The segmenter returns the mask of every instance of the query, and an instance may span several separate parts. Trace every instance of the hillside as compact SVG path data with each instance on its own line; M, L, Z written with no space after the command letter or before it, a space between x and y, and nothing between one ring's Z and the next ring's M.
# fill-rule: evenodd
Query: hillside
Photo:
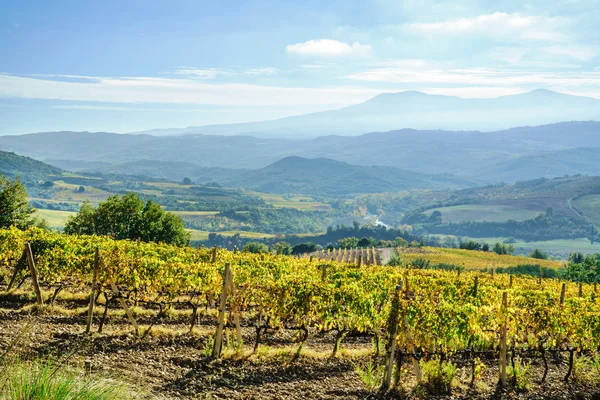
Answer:
M62 174L62 170L52 166L28 157L21 156L11 152L0 151L0 174L11 178L18 177L25 181L45 180L52 176L58 176Z
M514 182L517 180L530 180L542 177L549 178L567 175L585 174L586 175L600 175L600 147L581 147L579 148L556 151L533 155L522 156L514 159L489 166L475 172L474 175L480 178L485 178L497 182Z
M365 193L372 193L426 188L430 189L453 188L471 186L475 183L450 176L428 176L414 172L391 167L373 166L359 166L324 158L313 159L291 156L278 161L266 167L240 175L224 182L225 186L242 188L271 193L299 193L313 195L347 196Z
M271 121L192 127L180 129L141 132L165 135L174 134L249 135L267 137L313 137L336 134L345 135L355 135L371 131L386 131L400 128L458 130L474 130L489 131L519 126L526 126L578 120L600 120L600 100L586 97L568 95L547 90L535 90L531 92L494 98L462 98L454 96L432 95L415 91L407 91L395 93L383 93L365 102L340 109L284 118Z
M501 181L513 182L522 179L516 173L512 176L510 163L520 158L528 163L521 169L536 168L543 170L548 160L535 158L541 154L584 147L600 147L600 122L566 122L558 124L518 128L495 132L423 130L404 129L386 132L375 132L352 137L342 136L326 136L315 139L296 140L268 139L246 136L187 135L171 137L154 137L147 135L125 135L105 133L73 132L57 132L0 137L0 149L26 155L71 170L83 170L146 160L188 163L201 166L234 169L252 169L261 168L291 155L309 158L326 158L358 165L380 165L410 170L425 174L453 174L491 183ZM583 173L594 169L599 164L593 159L584 158L579 166L574 164L564 170L559 168L550 172L561 176L567 173Z
M155 161L153 160L139 160L126 163L113 165L91 166L87 168L83 168L83 171L95 172L105 174L115 174L135 176L169 180L179 182L186 177L190 178L195 183L221 182L246 172L242 169L230 169L214 167L209 168L186 162Z

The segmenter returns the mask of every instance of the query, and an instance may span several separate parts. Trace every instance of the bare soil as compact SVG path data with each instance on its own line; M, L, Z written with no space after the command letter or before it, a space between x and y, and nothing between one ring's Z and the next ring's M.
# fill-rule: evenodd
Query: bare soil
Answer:
M374 357L372 338L362 335L348 335L342 343L342 348L334 358L329 358L334 342L334 334L321 334L311 331L302 354L297 360L293 360L297 345L293 341L297 332L293 330L268 331L257 353L251 355L255 335L253 326L243 327L245 347L238 353L226 346L223 359L214 360L206 355L207 341L215 326L214 313L203 311L197 329L193 334L189 334L189 317L180 312L163 319L142 340L135 336L126 318L118 308L111 309L103 333L96 333L103 306L98 307L92 335L84 335L86 316L84 309L87 301L83 297L58 300L55 309L31 314L31 304L21 296L0 296L0 352L27 358L46 356L63 363L83 368L86 364L91 365L91 374L113 376L151 392L160 398L187 399L357 399L433 398L417 388L409 359L404 360L398 389L385 393L376 393L368 390L355 370L355 365L369 362L382 363L382 357ZM564 359L550 359L550 371L545 385L538 385L543 370L540 359L531 360L530 379L531 389L521 394L510 388L500 391L496 389L497 375L496 359L483 360L486 365L481 378L471 387L470 362L457 359L458 373L452 395L434 397L445 399L600 399L600 390L596 384L589 382L582 384L562 381L567 371ZM136 316L144 331L155 319L151 312Z

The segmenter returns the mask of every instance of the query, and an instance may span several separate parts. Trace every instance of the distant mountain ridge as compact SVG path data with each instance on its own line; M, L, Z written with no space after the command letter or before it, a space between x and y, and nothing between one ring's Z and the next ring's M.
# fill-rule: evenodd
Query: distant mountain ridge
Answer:
M530 178L559 176L578 173L596 174L598 163L594 157L580 155L577 162L571 162L566 154L564 161L546 169L542 166L551 161L543 155L579 148L600 148L600 122L566 122L548 125L519 127L495 132L424 130L405 129L385 132L374 132L352 137L334 135L302 140L269 139L246 136L186 135L167 137L158 137L147 135L128 135L98 132L55 132L13 136L0 136L0 149L25 155L70 170L95 170L120 172L117 166L144 161L147 171L161 172L160 162L190 164L182 170L198 168L198 176L203 175L202 168L249 169L262 168L288 156L297 156L307 158L326 158L355 165L369 166L373 165L394 167L427 175L451 174L483 182L513 182ZM540 171L541 176L527 175L527 169ZM517 172L511 174L511 165L522 170L525 176ZM170 164L169 171L176 172L175 164ZM174 173L171 179L181 175ZM192 174L186 171L184 176Z
M600 120L600 99L565 94L542 89L538 89L530 92L493 98L461 98L456 96L434 95L413 91L380 94L362 103L338 109L266 121L230 124L199 126L169 129L158 129L136 133L162 136L194 134L223 135L247 135L274 138L302 138L329 135L356 135L374 131L386 131L407 128L422 130L470 130L489 131L506 129L517 126L526 126L547 124L565 121L577 121Z

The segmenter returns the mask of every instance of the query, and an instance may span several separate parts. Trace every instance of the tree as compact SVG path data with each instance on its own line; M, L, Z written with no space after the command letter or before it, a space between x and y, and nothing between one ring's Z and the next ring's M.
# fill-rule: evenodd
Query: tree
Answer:
M277 242L272 246L274 251L279 255L288 255L292 254L292 247L289 243L285 242Z
M312 242L305 242L307 243L302 243L295 245L292 249L292 254L297 254L310 253L318 250L322 250L322 246L319 245Z
M540 250L536 248L536 249L529 254L530 259L531 258L540 259L548 259L548 255Z
M184 177L186 178L183 178L183 185L189 185L193 184L192 180L188 177Z
M359 239L355 237L345 237L347 238L339 239L337 242L339 248L343 248L350 249L358 247Z
M81 185L77 190L78 193L84 193L85 191L85 187Z
M13 182L0 174L0 228L7 228L14 226L20 229L25 229L29 227L33 224L32 215L35 211L29 204L27 200L27 192L25 188L20 182L17 177Z
M358 241L357 246L362 248L365 247L369 247L374 245L373 241L370 240L370 238L363 237Z
M243 246L242 251L247 252L259 254L257 253L267 253L269 252L269 248L266 244L259 242L249 242Z
M189 233L185 231L185 226L181 218L171 213L165 212L160 205L150 200L144 203L138 194L130 193L120 197L116 195L111 197L105 202L94 208L88 203L84 203L76 216L70 217L64 229L66 234L87 235L93 234L110 236L116 239L129 239L134 240L139 239L145 242L159 242L180 245L185 245L189 239Z

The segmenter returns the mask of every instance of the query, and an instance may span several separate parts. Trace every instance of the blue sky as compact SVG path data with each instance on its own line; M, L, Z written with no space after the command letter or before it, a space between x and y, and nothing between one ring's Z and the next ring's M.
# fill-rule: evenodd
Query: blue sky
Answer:
M360 1L62 1L2 0L0 8L0 135L56 130L77 130L125 132L156 128L178 127L268 119L346 106L365 100L381 92L411 90L465 97L493 97L542 88L600 98L600 3L596 0L472 1L386 0Z

